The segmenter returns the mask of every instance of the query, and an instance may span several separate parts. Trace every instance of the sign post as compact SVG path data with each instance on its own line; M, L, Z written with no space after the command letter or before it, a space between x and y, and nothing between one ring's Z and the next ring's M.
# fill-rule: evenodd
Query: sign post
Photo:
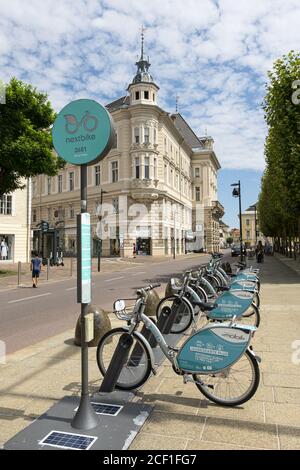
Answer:
M92 100L80 99L72 102L65 106L58 115L54 123L52 134L54 147L58 155L71 164L80 165L81 213L77 215L77 302L81 304L81 397L80 404L72 422L72 427L85 430L97 427L98 419L90 403L88 384L88 339L86 333L86 320L88 312L88 306L92 299L91 290L91 238L90 215L87 211L87 166L96 163L105 157L113 145L114 131L112 120L107 110L100 104Z

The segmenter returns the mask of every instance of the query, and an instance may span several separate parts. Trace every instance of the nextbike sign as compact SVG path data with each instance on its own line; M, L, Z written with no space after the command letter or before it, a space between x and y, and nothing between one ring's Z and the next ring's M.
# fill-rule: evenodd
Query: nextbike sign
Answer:
M80 99L71 102L62 109L58 115L54 123L52 132L53 144L58 155L68 162L75 165L92 164L104 158L112 147L114 138L114 132L113 123L110 115L106 109L94 100L84 99Z

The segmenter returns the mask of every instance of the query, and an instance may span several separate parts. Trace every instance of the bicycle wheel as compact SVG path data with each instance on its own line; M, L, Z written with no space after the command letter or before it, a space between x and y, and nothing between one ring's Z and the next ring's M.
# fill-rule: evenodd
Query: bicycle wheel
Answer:
M198 383L195 384L204 396L215 403L224 406L237 406L249 400L255 393L258 387L260 379L260 373L257 361L253 355L247 350L237 362L227 369L218 373L210 375L204 375L194 374L193 376L194 380L204 382L205 386Z
M169 308L170 313L172 308L178 308L177 314L172 326L171 325L170 333L181 333L187 330L190 326L193 320L194 313L189 303L183 298L180 299L176 296L170 296L161 300L158 305L156 312L157 320L159 320L162 310L165 307ZM180 300L180 304L176 307L175 302Z
M130 390L138 388L146 382L152 370L150 355L147 349L143 343L138 337L134 331L133 333L133 343L131 347L126 361L117 380L115 388L121 390ZM128 331L123 328L115 328L105 334L99 342L96 355L98 366L102 375L105 376L106 372L108 368L116 348L122 335Z
M252 303L248 309L244 312L241 318L243 324L250 325L257 327L259 327L260 323L260 314L259 309L252 301Z

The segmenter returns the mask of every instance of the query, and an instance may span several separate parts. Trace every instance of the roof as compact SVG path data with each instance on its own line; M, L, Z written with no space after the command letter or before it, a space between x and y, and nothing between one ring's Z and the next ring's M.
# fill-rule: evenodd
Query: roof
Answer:
M257 211L257 208L258 202L256 202L256 203L248 207L244 212L255 212L255 207Z
M127 107L130 103L128 94L110 103L105 106L108 110L110 112L112 112L118 109L119 109L125 105L127 105Z
M195 148L204 148L203 142L198 138L191 128L184 119L179 113L176 113L171 115L173 121L175 126L185 141L192 149Z

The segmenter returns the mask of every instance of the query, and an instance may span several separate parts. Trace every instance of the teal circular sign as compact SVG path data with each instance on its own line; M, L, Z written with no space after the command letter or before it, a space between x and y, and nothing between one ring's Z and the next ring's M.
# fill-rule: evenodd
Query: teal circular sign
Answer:
M111 116L105 108L94 100L86 99L79 99L71 102L63 108L57 116L53 126L52 133L53 145L58 155L69 163L77 165L92 164L104 158L112 147L114 138L114 129Z

